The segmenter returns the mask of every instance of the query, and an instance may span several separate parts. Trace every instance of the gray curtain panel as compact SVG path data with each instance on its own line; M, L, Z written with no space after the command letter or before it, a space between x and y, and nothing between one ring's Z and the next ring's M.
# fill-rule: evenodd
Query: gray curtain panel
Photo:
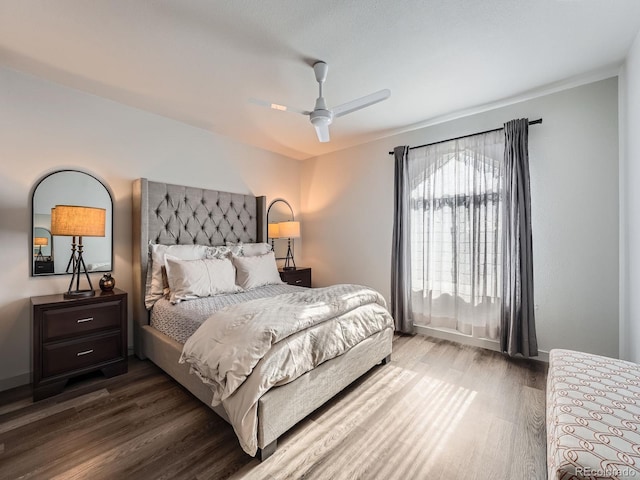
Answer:
M395 167L394 221L392 247L391 284L391 313L395 321L396 331L413 335L414 329L410 306L410 294L411 290L410 279L411 264L410 260L409 227L409 195L408 160L409 146L399 146L394 149Z
M501 350L510 355L522 354L526 357L539 355L535 327L532 244L529 162L528 153L528 119L517 119L504 124L505 138L504 168L503 237L503 281L501 327Z

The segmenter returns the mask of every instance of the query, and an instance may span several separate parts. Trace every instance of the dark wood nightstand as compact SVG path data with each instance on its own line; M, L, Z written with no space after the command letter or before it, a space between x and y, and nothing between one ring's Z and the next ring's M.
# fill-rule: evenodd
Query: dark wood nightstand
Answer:
M297 286L306 287L311 287L311 268L307 267L300 267L295 270L287 270L279 269L279 273L282 280L288 284Z
M31 297L33 328L33 397L35 401L60 393L65 386L69 378L100 369L106 377L110 377L127 372L127 293L115 288L111 293L96 291L95 296L75 299L64 299L62 294Z
M35 262L34 260L34 273L37 274L54 273L54 262L52 261L40 261L36 260Z

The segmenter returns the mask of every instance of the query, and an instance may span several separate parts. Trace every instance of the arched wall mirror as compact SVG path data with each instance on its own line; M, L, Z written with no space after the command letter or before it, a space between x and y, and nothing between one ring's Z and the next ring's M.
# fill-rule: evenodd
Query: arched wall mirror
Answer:
M282 222L295 220L293 210L289 203L285 199L277 198L272 201L269 206L267 211L268 237L269 243L271 243L277 260L283 260L286 258L288 243L286 238L271 237L272 231L270 225L276 224ZM292 244L292 249L294 248Z
M84 261L89 272L108 272L112 270L113 260L113 202L110 192L103 183L91 175L83 172L71 170L60 170L47 175L36 184L32 197L32 224L31 237L32 253L31 272L32 276L59 274L71 274L73 268L69 265L73 242L76 237L51 235L51 210L57 205L69 205L102 208L106 210L104 236L96 237L82 237Z

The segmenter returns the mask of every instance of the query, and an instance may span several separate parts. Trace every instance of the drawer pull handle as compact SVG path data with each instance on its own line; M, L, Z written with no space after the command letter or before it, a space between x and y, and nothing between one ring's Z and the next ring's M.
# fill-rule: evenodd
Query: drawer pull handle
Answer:
M86 318L77 320L77 323L83 323L93 321L93 317L90 317Z
M92 353L93 353L94 350L92 349L76 353L78 357L81 356L86 355Z

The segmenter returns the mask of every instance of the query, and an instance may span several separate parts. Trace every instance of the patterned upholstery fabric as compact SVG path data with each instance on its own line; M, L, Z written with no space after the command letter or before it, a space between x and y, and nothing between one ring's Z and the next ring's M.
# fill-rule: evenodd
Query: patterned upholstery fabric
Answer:
M551 350L550 355L550 364L547 383L547 456L549 480L598 479L640 479L640 365L620 360L568 350Z
M149 182L148 199L149 203L148 238L153 243L169 245L179 244L224 245L226 241L250 243L256 242L257 222L257 210L256 199L252 196L153 182Z

